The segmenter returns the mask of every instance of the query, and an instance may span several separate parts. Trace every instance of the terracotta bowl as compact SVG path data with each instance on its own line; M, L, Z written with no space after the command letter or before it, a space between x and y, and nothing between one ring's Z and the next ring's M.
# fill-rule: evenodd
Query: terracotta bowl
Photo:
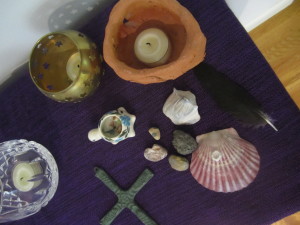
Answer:
M162 82L175 79L204 60L205 54L206 39L200 28L198 23L189 11L181 5L175 0L120 0L114 7L111 12L107 26L106 25L103 53L105 61L112 67L118 76L128 81L145 84ZM162 29L167 35L171 43L172 51L169 60L163 65L151 68L139 61L136 57L134 51L134 43L138 34L144 30L152 27Z

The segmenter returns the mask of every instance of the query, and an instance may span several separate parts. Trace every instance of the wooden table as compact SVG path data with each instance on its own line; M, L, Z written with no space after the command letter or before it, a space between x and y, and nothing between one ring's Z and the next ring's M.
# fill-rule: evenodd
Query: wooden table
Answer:
M250 32L249 33L251 37L266 59L284 86L299 108L300 108L300 0L295 0L290 6ZM271 225L300 225L300 211L279 221Z
M269 63L288 92L300 109L300 0L295 0L292 4L281 12L274 16L264 23L250 32L249 34L255 43Z

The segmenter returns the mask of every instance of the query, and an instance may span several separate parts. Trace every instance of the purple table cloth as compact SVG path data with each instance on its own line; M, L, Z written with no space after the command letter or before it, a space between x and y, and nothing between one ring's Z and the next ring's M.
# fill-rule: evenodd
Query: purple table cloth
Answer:
M100 219L106 214L117 201L116 197L94 174L93 167L98 166L104 168L123 189L129 188L146 167L150 168L155 174L148 184L137 194L136 201L159 225L258 225L269 224L281 218L300 210L300 116L298 110L261 54L223 0L194 0L186 1L180 0L182 4L189 9L198 21L208 40L206 62L213 65L249 90L264 106L266 112L274 119L279 130L277 133L269 127L257 129L250 129L236 122L230 115L219 110L213 101L202 89L191 70L176 80L158 84L144 85L127 82L116 76L112 69L105 65L106 72L97 91L93 96L78 104L64 104L55 102L43 96L32 83L28 71L0 93L0 142L12 139L23 139L33 140L40 143L49 149L57 161L60 177L57 191L53 199L38 213L26 219L9 223L11 225L58 225L62 224L87 225L98 224ZM170 153L176 153L171 144L173 129L182 129L194 136L215 130L234 127L243 138L251 142L257 147L261 160L261 167L257 177L252 184L245 189L230 194L218 193L208 190L198 184L188 171L177 172L170 168L167 159L154 163L144 160L143 150L157 142L148 134L148 130L152 125L160 128L163 137L157 143L166 147ZM105 112L124 106L129 112L136 115L136 137L128 139L115 146L103 141L92 143L87 140L87 132L96 126L99 119ZM162 107L167 97L171 94L173 87L182 90L191 90L197 97L201 119L198 123L188 126L175 126L162 112ZM111 7L80 30L89 36L101 47L105 28ZM128 210L124 210L112 224L117 225L138 225L143 224Z

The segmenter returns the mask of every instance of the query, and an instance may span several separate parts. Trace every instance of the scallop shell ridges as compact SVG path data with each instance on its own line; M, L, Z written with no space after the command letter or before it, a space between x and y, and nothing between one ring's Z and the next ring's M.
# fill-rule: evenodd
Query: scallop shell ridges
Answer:
M168 98L165 103L163 107L163 112L175 125L192 124L196 123L200 120L200 116L198 111L198 107L196 102L196 98L194 94L189 91L184 91L178 90L174 88L172 93Z
M193 152L190 169L192 175L200 184L209 189L218 192L232 192L240 190L248 186L255 178L259 170L260 164L260 158L256 149L253 145L240 137L234 128L230 128L197 136L197 141L199 145L198 149Z

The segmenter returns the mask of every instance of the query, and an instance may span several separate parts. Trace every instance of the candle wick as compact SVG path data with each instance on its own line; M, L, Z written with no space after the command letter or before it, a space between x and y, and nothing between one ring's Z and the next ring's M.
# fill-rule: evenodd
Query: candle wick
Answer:
M151 43L147 42L146 44L150 46L151 46Z

